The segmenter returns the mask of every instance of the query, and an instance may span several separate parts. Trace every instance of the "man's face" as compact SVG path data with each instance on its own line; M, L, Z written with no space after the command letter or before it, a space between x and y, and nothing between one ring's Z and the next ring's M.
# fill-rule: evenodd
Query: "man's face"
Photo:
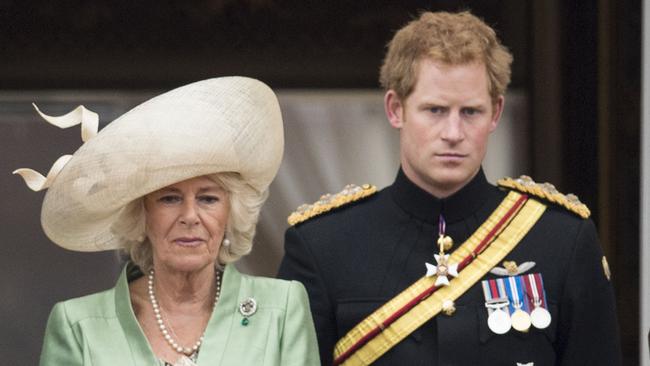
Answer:
M495 130L503 108L503 96L493 103L488 91L488 78L484 63L473 63L462 65L448 65L425 59L420 61L414 91L404 100L400 100L393 90L386 92L385 101L386 113L392 126L400 130L400 156L402 168L407 177L421 188L441 199L456 192L469 182L479 170L486 153L488 138L491 132Z

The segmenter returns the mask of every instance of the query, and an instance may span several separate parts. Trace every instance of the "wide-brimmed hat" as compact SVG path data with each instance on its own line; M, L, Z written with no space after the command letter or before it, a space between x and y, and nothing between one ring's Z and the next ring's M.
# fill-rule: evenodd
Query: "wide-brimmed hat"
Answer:
M59 158L46 178L28 168L16 170L33 190L48 188L42 207L41 222L46 235L57 244L67 249L79 251L99 251L124 247L129 236L120 231L125 228L116 227L132 209L129 204L149 193L164 187L190 178L222 172L235 172L259 194L263 194L275 176L281 162L284 142L281 112L276 96L268 86L254 79L242 77L223 77L196 82L173 90L142 103L118 118L97 133L97 115L81 106L66 116L52 117L41 114L48 122L63 127L81 123L85 143L72 155Z

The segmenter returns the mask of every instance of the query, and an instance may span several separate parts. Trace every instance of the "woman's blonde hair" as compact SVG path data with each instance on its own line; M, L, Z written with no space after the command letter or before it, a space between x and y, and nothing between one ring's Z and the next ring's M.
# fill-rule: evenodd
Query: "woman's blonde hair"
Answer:
M398 31L388 45L388 50L380 71L380 82L385 90L394 90L399 98L404 99L413 91L416 82L419 60L426 58L449 65L460 65L476 62L484 63L487 72L489 93L494 102L504 93L510 81L512 56L506 47L500 43L494 30L477 17L468 12L455 13L441 12L425 12L417 19L412 21Z
M217 267L234 262L251 252L255 233L260 211L263 204L268 196L268 190L259 192L249 185L236 173L216 173L207 177L214 181L227 191L230 204L230 210L225 235L230 240L230 245L221 245L218 256ZM129 204L125 209L129 214L120 215L121 220L131 220L131 223L117 223L116 228L124 227L135 228L128 231L137 231L141 233L137 238L130 237L125 240L127 244L122 252L143 271L147 273L153 266L153 250L149 239L144 236L146 217L146 211L144 207L144 196Z

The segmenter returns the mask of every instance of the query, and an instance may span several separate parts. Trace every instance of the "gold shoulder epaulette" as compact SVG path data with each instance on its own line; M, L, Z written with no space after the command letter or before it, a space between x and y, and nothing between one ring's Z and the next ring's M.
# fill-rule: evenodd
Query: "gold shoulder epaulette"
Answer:
M580 201L576 195L572 194L563 194L558 191L555 186L549 183L537 183L528 176L523 175L516 179L508 177L502 178L497 181L498 186L514 189L520 192L530 194L544 199L564 207L583 218L588 218L590 215L590 211L588 207Z
M321 196L319 200L312 204L304 204L298 207L288 218L288 223L292 226L316 216L347 204L369 196L377 192L377 188L373 185L365 184L361 186L351 184L344 187L344 188L341 192L334 194L326 194Z

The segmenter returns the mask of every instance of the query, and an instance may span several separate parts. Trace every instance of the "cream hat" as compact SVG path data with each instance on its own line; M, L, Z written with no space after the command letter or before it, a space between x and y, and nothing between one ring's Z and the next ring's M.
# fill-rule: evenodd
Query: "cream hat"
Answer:
M46 178L30 169L18 169L15 173L22 175L29 187L35 190L48 188L42 207L41 222L46 235L57 244L67 249L79 251L97 251L122 248L129 239L145 234L141 229L124 227L125 215L131 214L130 203L145 195L168 185L194 177L223 172L237 172L243 180L261 194L267 189L276 174L282 159L284 139L281 113L276 97L271 89L260 81L243 77L221 77L197 82L175 89L145 102L124 114L97 133L97 115L81 106L66 116L52 117L41 114L49 122L62 128L81 123L85 143L71 156L64 156L57 161Z

